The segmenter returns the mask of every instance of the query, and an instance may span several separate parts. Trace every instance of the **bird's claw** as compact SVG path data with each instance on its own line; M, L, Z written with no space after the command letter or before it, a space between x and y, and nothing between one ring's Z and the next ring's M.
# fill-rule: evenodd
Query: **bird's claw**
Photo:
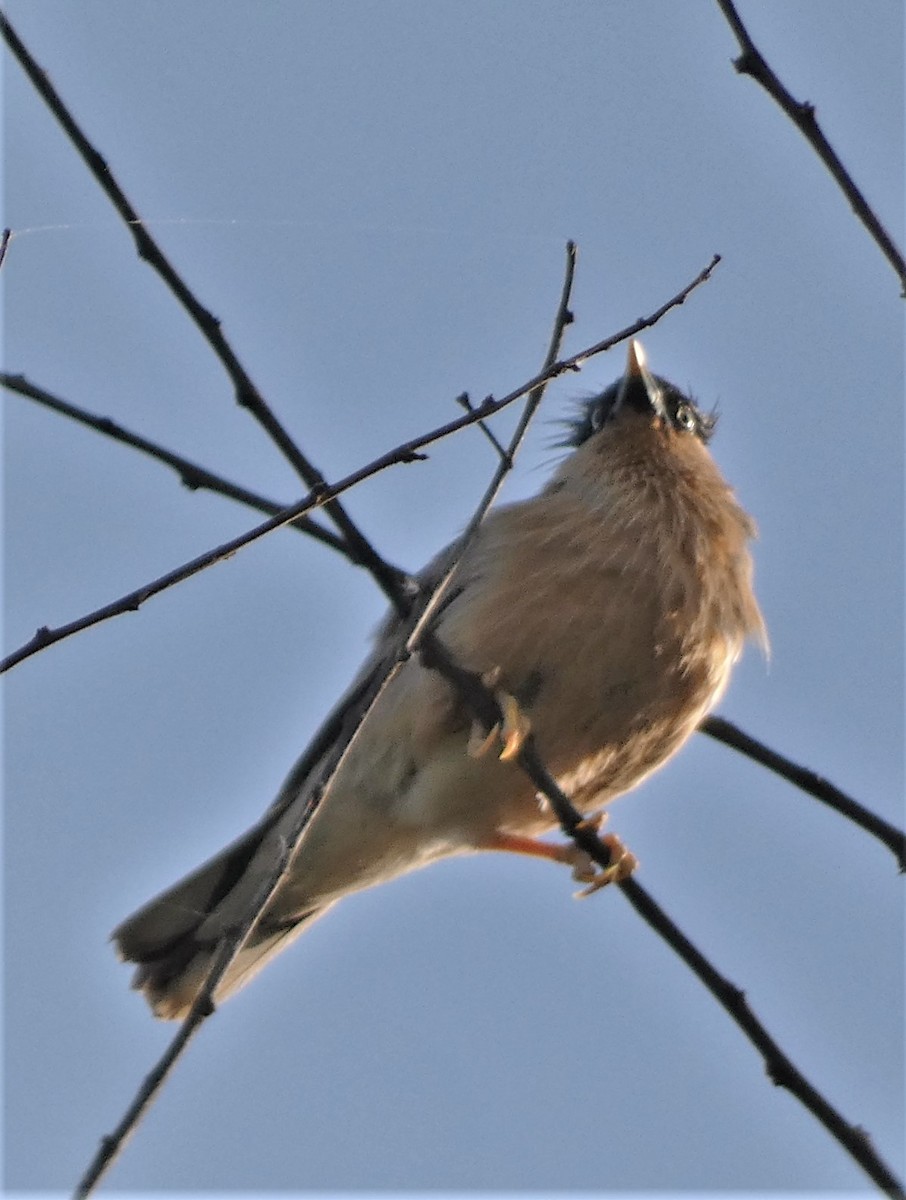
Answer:
M570 860L573 864L572 879L577 882L590 883L596 879L601 869L588 852L574 842L569 845ZM597 835L601 827L608 819L609 813L599 812L586 817L577 825L574 832L589 831Z
M605 868L601 868L586 851L580 851L577 855L572 878L589 885L574 894L576 899L584 899L612 883L622 883L636 870L639 864L635 855L627 848L616 834L607 834L600 839L610 852L610 864ZM596 831L602 820L600 816L581 823L586 826L590 823Z
M515 697L509 693L498 691L496 697L503 713L503 722L500 731L500 736L503 746L499 756L502 761L511 761L518 756L531 731L531 722L520 707Z
M496 723L490 731L485 733L477 723L473 724L467 748L470 757L479 758L486 754L493 744L498 740L503 744L499 754L500 760L506 762L514 760L519 754L531 731L531 721L524 713L513 695L500 689L495 689L494 694L502 713L502 721ZM490 687L494 687L500 672L496 671L484 677L483 682Z

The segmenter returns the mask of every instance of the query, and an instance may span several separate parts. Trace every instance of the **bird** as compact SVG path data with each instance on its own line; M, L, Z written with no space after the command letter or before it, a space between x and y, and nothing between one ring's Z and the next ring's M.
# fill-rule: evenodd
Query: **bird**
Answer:
M740 505L707 448L716 420L680 389L650 370L641 342L632 340L623 376L583 403L569 427L566 454L537 496L493 508L467 545L432 620L432 632L457 664L489 682L502 702L509 752L530 728L541 761L576 808L597 824L607 803L637 786L678 751L721 697L748 638L766 644L765 626L753 590L753 520ZM493 753L455 689L413 654L389 677L340 763L277 885L211 998L218 1006L341 898L450 856L493 850L526 854L572 864L576 878L598 884L623 874L596 875L575 844L544 840L558 822L511 752ZM122 922L111 935L121 959L135 964L133 983L160 1019L183 1019L197 998L223 939L242 921L278 862L287 837L363 699L397 655L401 618L390 616L379 630L370 659L289 774L273 804L246 834ZM428 592L447 560L441 553L419 577ZM636 866L633 855L612 839L623 873Z

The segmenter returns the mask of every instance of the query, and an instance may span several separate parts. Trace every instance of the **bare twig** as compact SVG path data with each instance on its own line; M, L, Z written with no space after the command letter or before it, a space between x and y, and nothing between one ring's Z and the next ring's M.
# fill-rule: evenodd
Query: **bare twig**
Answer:
M887 1195L903 1200L903 1186L874 1149L865 1130L847 1121L797 1068L748 1005L744 993L716 970L634 877L616 885L636 911L696 975L763 1057L767 1074L775 1085L785 1087L817 1120ZM539 793L545 797L566 835L604 869L611 865L610 850L559 787L538 756L531 733L513 760L523 769ZM432 646L423 653L423 661L441 673L450 682L488 733L503 721L498 703L478 676L455 665L435 639Z
M57 628L41 626L30 640L0 662L0 673L5 672L31 656L64 639L113 617L138 610L145 601L213 565L226 559L266 535L295 521L388 466L413 460L413 451L404 447L399 447L332 486L312 490L305 498L243 534L183 564L160 577L85 615Z
M33 384L22 375L0 371L0 385L117 441L130 446L169 466L178 474L183 485L190 490L207 490L227 497L258 511L273 515L283 511L287 507L242 487L140 435L132 432L110 418L97 416ZM359 565L342 538L313 520L301 517L289 525L311 536Z
M289 869L314 813L323 801L336 774L351 749L366 718L400 665L396 659L359 700L359 707L345 740L339 743L323 767L282 843L277 860L258 888L242 918L222 939L205 981L188 1014L157 1064L143 1081L131 1103L113 1132L101 1139L98 1151L77 1186L74 1196L82 1200L90 1194L113 1164L146 1113L204 1020L215 1012L214 996L221 981L241 950L258 919Z
M489 430L485 430L497 446L500 460L492 478L463 532L450 548L445 562L439 573L440 581L410 635L408 645L409 650L415 652L449 589L458 564L497 495L506 475L512 468L528 427L542 400L547 380L532 388L508 447L500 445ZM550 341L541 374L550 369L557 360L566 328L573 318L569 307L577 258L576 244L569 240L566 247L566 265L563 285ZM475 411L469 403L468 411Z
M325 485L323 476L296 444L268 405L222 332L219 320L201 304L150 234L100 154L89 141L44 72L24 45L6 16L0 12L0 29L7 44L34 87L58 121L91 173L131 232L139 256L159 274L201 333L225 370L233 386L237 403L252 414L309 488L317 489ZM358 562L366 563L381 588L393 603L399 595L399 581L338 502L333 498L323 506L344 537Z
M188 1015L161 1057L143 1081L134 1098L115 1129L101 1139L98 1151L75 1188L74 1197L83 1198L90 1194L113 1164L138 1125L201 1025L216 1010L211 1000L214 990L240 949L254 922L255 915L264 905L286 871L289 861L289 848L285 845L272 874L264 880L255 896L255 908L249 910L251 915L236 932L236 938L223 941L219 947L204 987L199 994ZM305 809L306 822L310 817L310 811Z
M334 746L287 836L278 860L251 902L240 923L223 938L205 982L190 1011L165 1053L145 1080L114 1132L102 1139L97 1153L76 1189L76 1198L86 1198L109 1169L148 1109L202 1022L215 1011L214 998L217 988L288 870L313 814L322 802L372 708L408 653L405 641L401 638L396 657L358 699L358 712L346 716L348 731ZM566 275L545 366L549 366L556 358L564 330L570 319L568 304L574 274L576 254L574 243L567 245ZM511 469L530 417L536 411L544 390L543 385L529 395L524 414L505 457L507 467L498 468L495 479L506 469ZM477 513L485 514L493 496L486 493L471 524L477 528Z
M700 726L701 731L759 763L840 813L877 838L891 850L897 859L901 871L906 871L906 833L870 811L817 773L790 760L749 735L726 719L711 715Z
M896 1200L904 1200L903 1186L875 1150L866 1132L843 1117L790 1060L750 1007L742 990L721 974L633 877L617 885L634 909L696 975L762 1056L769 1079L777 1086L785 1087L819 1122L885 1194ZM202 992L170 1047L144 1083L125 1117L113 1134L102 1140L100 1151L77 1189L77 1197L86 1197L110 1165L141 1118L201 1021L213 1011L212 997L219 982L285 872L317 802L328 781L300 815L281 858L256 899L256 907L223 944ZM611 865L610 851L563 793L538 756L533 737L529 734L515 759L541 795L546 798L566 835L604 869ZM438 639L429 633L423 641L421 656L425 665L440 672L488 732L503 720L499 705L479 676L456 665ZM375 701L377 693L370 699L357 730ZM330 769L331 778L339 761Z
M874 1148L866 1131L848 1121L825 1098L791 1061L752 1010L742 990L718 972L633 877L617 885L636 911L696 975L762 1056L768 1077L777 1086L786 1088L819 1122L855 1162L884 1193L895 1200L904 1200L904 1186Z
M12 233L11 229L7 227L3 229L0 239L0 269L2 267L6 257L8 247Z
M569 358L555 361L534 377L498 400L488 397L473 411L396 447L332 485L320 485L300 501L242 535L184 564L156 580L55 630L42 625L31 639L0 662L0 674L51 645L114 616L137 610L145 600L231 556L239 550L317 508L366 479L393 465L418 460L422 448L499 411L527 393L566 372L577 371L591 358L634 336L653 325L672 309L682 304L692 291L708 280L721 258L716 254L709 265L673 297L649 316L640 318L630 326ZM387 587L395 597L403 590L397 577L392 575ZM384 564L384 576L393 570Z
M883 253L899 278L902 296L906 296L906 260L827 139L817 121L813 104L796 100L780 80L755 45L732 0L716 0L739 44L742 53L733 62L736 72L750 76L765 89L804 136L828 170L849 202L852 209Z
M478 427L501 458L505 459L506 451L502 444L488 424L484 421L478 421ZM467 392L462 392L456 399L456 403L460 405L466 412L472 412L474 409L470 398Z

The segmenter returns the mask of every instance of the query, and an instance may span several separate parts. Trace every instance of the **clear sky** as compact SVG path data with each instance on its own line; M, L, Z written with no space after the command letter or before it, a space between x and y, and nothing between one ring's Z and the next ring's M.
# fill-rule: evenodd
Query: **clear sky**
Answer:
M719 711L769 743L813 766L890 820L902 823L903 314L896 279L802 139L755 84L732 71L735 43L714 3L648 0L341 3L7 0L7 12L189 284L216 314L258 387L329 479L457 413L456 394L502 394L534 373L547 345L569 237L581 247L568 351L576 351L657 307L720 252L725 260L712 282L644 339L652 367L721 410L713 453L760 526L756 582L772 639L770 665L750 650ZM614 890L577 905L567 874L542 863L487 856L443 864L345 902L210 1021L108 1180L111 1191L290 1190L863 1191L868 1182L797 1103L768 1083L759 1058L720 1009ZM6 1187L68 1191L173 1031L150 1018L106 941L119 919L252 823L358 665L384 604L366 576L289 530L146 605L16 667L6 687ZM903 1172L903 882L888 851L849 823L730 751L697 736L663 772L612 809L611 825L641 859L640 880L737 985L798 1064ZM252 420L234 405L226 376L133 244L18 67L6 57L4 219L16 231L4 268L6 368L282 501L300 494L299 482ZM6 398L6 647L114 598L257 522L257 516L213 495L188 492L160 465L13 396ZM814 101L828 134L901 243L903 186L903 8L888 0L741 0L755 38L797 96ZM463 526L495 463L485 440L471 432L351 494L348 506L390 559L415 569ZM622 350L552 387L506 498L535 492L555 461L556 420L621 372Z

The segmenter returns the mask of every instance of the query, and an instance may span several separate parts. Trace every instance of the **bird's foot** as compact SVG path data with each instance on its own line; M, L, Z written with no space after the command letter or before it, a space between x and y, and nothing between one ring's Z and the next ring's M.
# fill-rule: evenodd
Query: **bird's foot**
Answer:
M502 714L502 722L497 722L487 734L477 722L473 724L467 748L470 757L479 758L485 755L498 739L502 746L499 755L500 761L509 762L518 756L531 731L531 722L513 695L496 687L500 672L496 669L483 677L483 683L492 689Z
M611 862L605 869L595 862L589 853L573 842L553 843L522 835L497 832L481 849L501 851L543 858L572 867L572 879L589 885L577 893L575 898L585 898L611 883L622 883L638 867L638 859L625 846L616 834L607 834L600 839L610 852ZM607 818L607 814L599 813L587 818L578 825L578 830L590 830L596 834Z
M610 864L604 869L585 851L575 846L576 854L572 878L589 885L574 894L576 899L584 899L612 883L621 884L637 869L639 862L635 855L627 848L617 834L607 834L599 839L607 848L610 854ZM600 817L590 819L596 833L601 821Z
M577 882L590 883L597 878L601 868L586 850L582 848L574 842L569 842L562 847L564 854L563 861L573 866L572 879ZM576 828L576 832L589 831L597 836L601 828L609 818L609 814L605 812L591 814L582 820Z

